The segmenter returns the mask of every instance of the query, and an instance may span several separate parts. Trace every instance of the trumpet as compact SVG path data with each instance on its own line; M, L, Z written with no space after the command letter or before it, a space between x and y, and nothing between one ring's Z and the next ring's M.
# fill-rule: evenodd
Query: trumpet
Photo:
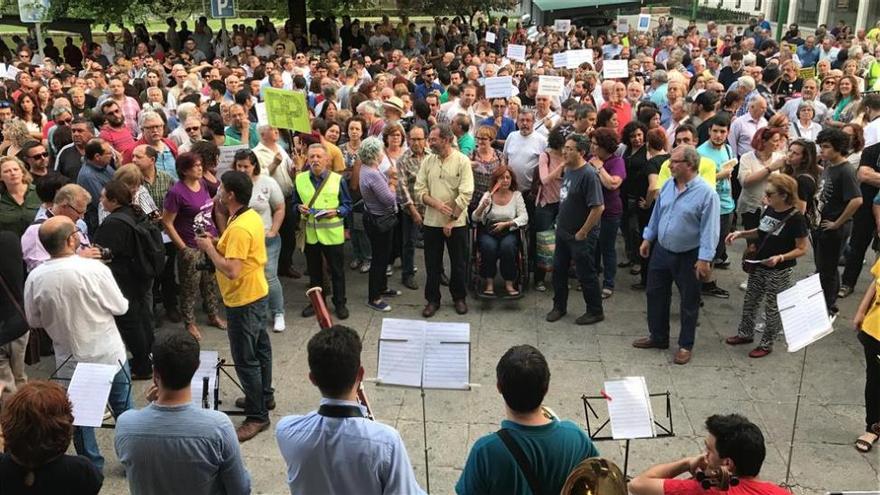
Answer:
M332 318L324 300L321 287L318 286L307 289L306 293L314 310L317 321L321 329L327 329L333 325ZM358 402L367 410L367 417L371 420L375 419L364 389L363 383L361 381L357 393Z

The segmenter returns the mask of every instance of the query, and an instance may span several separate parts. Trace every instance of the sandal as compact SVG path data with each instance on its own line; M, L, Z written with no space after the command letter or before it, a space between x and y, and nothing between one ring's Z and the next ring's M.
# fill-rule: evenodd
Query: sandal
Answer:
M520 293L518 290L514 289L505 289L507 297L515 297L519 295Z
M482 291L482 295L488 297L495 297L494 288L487 288Z
M878 439L878 435L867 432L855 440L854 446L856 450L862 453L867 453L871 451L873 447L873 444L877 443ZM868 435L873 435L873 440L869 442L863 438Z

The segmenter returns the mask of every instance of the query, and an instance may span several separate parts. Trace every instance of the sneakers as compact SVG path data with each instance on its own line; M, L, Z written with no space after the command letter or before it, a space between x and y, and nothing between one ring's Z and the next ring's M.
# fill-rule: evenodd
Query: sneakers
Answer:
M702 284L701 293L704 295L715 297L721 299L728 299L730 296L729 292L717 286L716 282L711 282Z
M396 297L402 295L402 292L398 290L392 289L387 289L381 292L381 296L386 297Z
M853 293L853 288L850 287L845 285L841 285L839 290L837 294L838 298L842 299L847 297Z
M367 260L362 263L359 269L359 273L365 274L369 272L370 270L371 265L371 261Z
M545 282L543 281L536 281L534 287L536 291L541 292L546 292L547 288Z
M355 270L359 268L362 264L362 260L355 259L350 262L349 266L351 270Z
M386 268L385 275L390 277L391 276L393 275L393 270L391 265L389 264Z
M390 305L383 300L379 299L381 300L375 301L377 302L368 301L367 306L374 310L382 312L390 312L392 309Z
M600 322L604 320L604 314L601 313L597 314L585 313L576 319L575 322L578 325L589 325L594 324Z
M272 327L273 332L279 333L284 331L286 327L285 322L284 313L280 314L276 314L274 320L273 329Z
M730 265L730 262L729 257L722 258L724 259L718 258L714 259L713 262L714 267L720 269L728 269Z
M748 280L745 281L744 281L739 285L739 289L743 291L747 290L748 284Z
M606 299L610 298L613 294L614 290L610 288L603 288L601 294L602 299Z

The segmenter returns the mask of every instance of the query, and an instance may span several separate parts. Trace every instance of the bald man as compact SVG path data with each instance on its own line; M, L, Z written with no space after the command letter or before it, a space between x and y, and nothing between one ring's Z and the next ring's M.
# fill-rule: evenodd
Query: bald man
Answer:
M70 217L59 215L47 219L38 230L39 241L51 257L30 273L25 286L24 303L29 325L33 328L44 328L52 339L59 377L70 377L78 362L113 365L116 370L108 402L115 417L132 407L127 354L114 318L127 312L129 303L123 296L108 266L98 260L81 257L75 254L80 242L76 226ZM74 427L74 445L77 453L90 459L99 470L103 469L104 459L100 452L92 427Z

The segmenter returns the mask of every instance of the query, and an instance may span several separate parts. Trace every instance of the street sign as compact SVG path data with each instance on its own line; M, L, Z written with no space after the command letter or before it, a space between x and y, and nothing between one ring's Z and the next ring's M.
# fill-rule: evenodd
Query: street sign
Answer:
M18 3L21 21L25 23L38 23L43 22L48 14L48 12L50 5L49 0L18 0Z
M211 16L214 18L231 18L235 16L234 0L210 0L211 12Z

